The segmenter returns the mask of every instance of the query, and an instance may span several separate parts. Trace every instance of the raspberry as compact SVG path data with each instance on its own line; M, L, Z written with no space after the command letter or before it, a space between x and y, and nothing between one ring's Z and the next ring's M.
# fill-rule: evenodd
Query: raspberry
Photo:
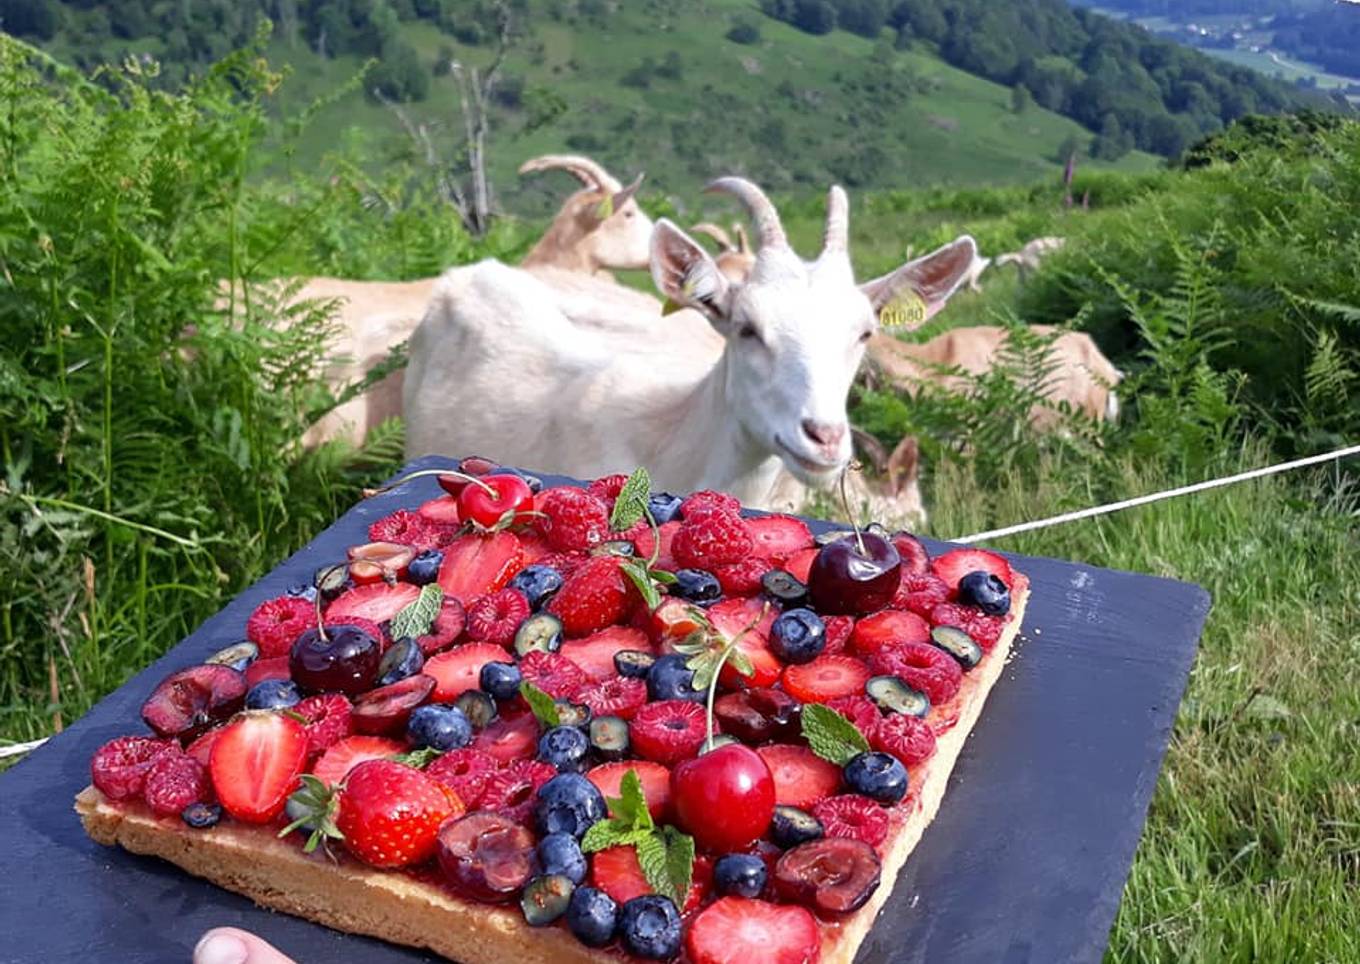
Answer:
M109 799L120 800L138 797L142 794L147 773L151 766L160 756L170 753L179 753L179 748L173 741L139 736L128 736L115 739L102 745L94 754L91 761L91 775L94 786Z
M621 474L614 474L601 477L589 483L585 491L594 496L604 504L612 509L617 497L628 480L628 476Z
M329 693L308 697L292 707L292 711L305 719L304 728L307 736L309 757L318 755L345 737L352 735L351 704L342 694Z
M563 553L552 551L539 558L534 564L547 566L556 570L565 577L579 567L589 556L579 553Z
M738 514L742 508L739 500L728 494L711 490L701 490L690 495L681 504L681 516L687 521L696 520L711 511L718 510L732 514Z
M530 607L526 598L520 591L513 589L503 589L480 597L468 608L466 618L467 633L470 639L508 647L513 642L516 631L530 613Z
M576 700L579 693L589 685L589 678L574 662L559 653L552 653L535 650L524 656L519 663L522 678L556 699Z
M293 643L301 633L315 624L315 609L312 603L297 597L284 596L266 601L258 606L248 619L246 630L247 638L258 645L261 657L287 655Z
M754 543L744 520L736 514L715 510L707 512L695 520L688 520L681 525L672 542L672 554L681 568L697 568L712 571L718 566L742 562L753 554Z
M390 542L414 546L420 544L425 535L427 525L424 519L416 513L405 509L401 509L371 524L368 531L370 542Z
M194 803L207 802L210 797L210 784L207 769L194 757L181 753L171 753L162 755L152 763L146 774L143 796L153 813L162 817L179 815L185 808Z
M587 491L572 487L557 487L543 494L540 510L545 515L538 521L549 545L557 551L587 550L608 539L610 532L608 521L609 510L601 500Z
M976 607L953 603L942 602L931 609L929 619L932 626L950 625L961 629L967 633L986 651L990 651L999 639L1005 624L1005 617L989 616Z
M500 761L489 754L472 748L462 748L446 752L429 764L424 771L427 776L451 790L457 795L468 811L478 808L484 796L487 783L500 768Z
M891 754L908 768L921 765L935 753L936 739L932 728L922 719L906 714L894 714L878 721L872 732L867 733L871 745L877 750Z
M572 638L589 635L623 620L627 616L630 602L630 586L620 568L620 560L615 557L604 556L586 559L564 578L563 586L546 606L547 610L562 621L566 635Z
M443 550L453 543L462 533L459 526L438 524L426 522L423 529L412 544L421 550L430 549Z
M594 716L613 715L626 720L632 719L639 708L646 704L648 697L646 681L639 678L614 677L588 686L578 693L577 700L589 706Z
M527 823L531 817L536 800L537 789L558 773L550 764L532 760L523 760L510 763L487 779L479 809L496 811L519 823Z
M913 535L905 532L898 532L891 537L891 541L900 554L903 574L922 574L930 571L930 555L923 543Z
M706 717L704 705L686 700L664 700L643 705L635 714L629 725L630 739L633 750L644 759L669 765L695 756L706 735Z
M451 646L463 632L466 620L464 608L458 600L451 596L445 596L429 634L417 637L417 642L423 654L427 657Z
M812 813L822 824L827 836L857 839L876 848L886 838L889 821L887 811L869 798L853 794L844 794L827 798L813 805Z
M844 652L855 625L854 618L847 616L828 616L823 618L825 629L825 644L822 655L837 655Z
M948 595L948 587L940 578L932 573L909 573L904 570L901 574L899 588L890 606L894 609L903 609L927 618L934 607L940 603L944 602Z
M829 701L825 705L848 719L868 740L878 726L881 718L878 708L867 696L855 694L838 697Z
M384 650L389 642L386 634L378 624L369 619L359 616L338 615L334 617L326 616L323 620L323 626L328 627L346 625L355 627L372 636Z
M740 562L716 567L714 572L726 596L747 596L756 594L762 590L761 578L771 567L770 561L757 557L752 557Z
M958 662L944 650L932 644L915 642L899 642L885 645L871 657L870 664L875 673L896 676L928 697L933 708L943 706L957 695L962 680L962 670Z

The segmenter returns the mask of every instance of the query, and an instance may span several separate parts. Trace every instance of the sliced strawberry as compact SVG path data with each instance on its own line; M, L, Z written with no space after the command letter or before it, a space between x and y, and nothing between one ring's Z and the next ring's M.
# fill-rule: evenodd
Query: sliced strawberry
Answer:
M650 614L648 621L648 629L652 639L664 647L670 643L678 643L704 626L700 621L704 612L692 603L678 597L666 597L655 611Z
M334 600L326 610L327 624L338 624L351 617L366 619L376 624L386 622L411 603L420 595L420 587L405 583L390 585L381 582L373 585L359 586L344 593Z
M978 549L955 549L934 559L931 564L932 571L946 584L952 598L957 589L960 580L969 573L975 571L986 571L1000 578L1009 588L1013 581L1012 571L1007 561L997 554Z
M778 613L767 601L759 598L739 598L724 600L711 607L708 614L713 626L729 639L739 637L736 646L752 664L754 676L743 676L730 664L723 666L719 683L732 689L742 685L750 687L769 687L777 681L784 665L769 648L768 633Z
M806 524L797 518L785 515L772 515L747 520L748 529L753 537L756 553L769 560L780 563L799 552L814 547L813 537Z
M504 662L507 657L506 650L500 646L488 643L469 643L434 655L427 660L422 670L423 674L435 679L437 685L431 698L435 702L451 702L464 692L479 689L479 676L482 666L489 662Z
M210 772L218 800L231 816L246 823L268 823L281 813L288 796L296 788L307 757L307 737L302 725L284 715L269 713L244 715L224 727L212 747L210 758Z
M922 542L912 534L903 531L895 533L890 537L894 547L898 550L902 563L902 572L919 574L930 571L930 554Z
M355 735L341 740L325 751L312 767L312 774L329 786L338 785L352 768L363 762L374 759L384 759L405 752L405 744L396 740L373 736Z
M783 674L783 689L804 703L813 702L823 703L838 697L861 693L870 676L869 670L861 660L848 656L823 656L808 664L787 666Z
M813 804L834 794L841 785L842 774L840 768L816 755L813 751L805 747L778 743L760 747L757 751L769 768L774 779L777 805L786 805L806 809Z
M799 551L788 557L784 562L783 567L802 582L807 583L811 567L820 550L814 548Z
M603 764L588 771L585 775L600 791L606 800L621 798L621 782L627 772L634 771L639 778L647 808L654 820L659 823L666 817L670 803L670 771L663 765L648 761L638 760Z
M762 577L774 566L771 561L762 557L753 556L738 563L722 565L714 567L714 574L718 579L724 593L728 596L753 596L762 590Z
M349 575L356 585L364 585L404 578L409 564L416 554L414 546L393 542L379 541L352 547L346 552L350 560Z
M928 643L930 639L930 626L924 619L914 613L888 609L862 618L855 624L851 637L851 644L856 652L864 656L872 655L886 644L900 642L913 642Z
M526 530L515 534L521 545L521 568L533 565L554 551L541 534L533 530Z
M631 627L613 626L581 639L568 641L560 648L560 654L575 663L591 680L602 681L617 675L614 665L614 655L621 650L651 650L650 642L644 633Z
M449 496L442 496L427 501L418 508L417 513L422 520L431 525L456 526L460 524L461 520L459 514L457 498Z
M634 898L654 893L642 872L634 847L626 845L611 847L594 854L591 860L591 884L603 891L621 905ZM682 913L688 913L700 904L711 881L712 866L706 857L700 856L694 861L692 881Z
M187 746L185 752L196 759L207 768L210 764L212 746L221 732L221 728L215 728L205 732Z
M251 663L245 670L245 678L247 687L252 687L258 683L270 679L289 679L291 675L289 655L260 658Z
M477 735L471 747L486 753L503 763L532 758L536 753L540 730L539 723L531 713L525 712L515 716L502 715L488 725Z
M466 606L477 597L504 587L521 567L522 551L518 538L507 530L486 535L472 534L461 537L444 549L444 557L437 581L446 594L457 599Z
M805 907L789 904L776 904L762 900L728 896L711 904L694 919L686 935L687 958L694 964L746 964L757 961L767 964L808 964L820 958L821 934L815 917Z
M672 542L681 525L680 521L671 521L658 526L661 542L661 548L656 561L655 568L673 572L680 568L674 559L671 549ZM632 537L637 555L643 559L650 559L655 543L650 525L643 531L641 530Z

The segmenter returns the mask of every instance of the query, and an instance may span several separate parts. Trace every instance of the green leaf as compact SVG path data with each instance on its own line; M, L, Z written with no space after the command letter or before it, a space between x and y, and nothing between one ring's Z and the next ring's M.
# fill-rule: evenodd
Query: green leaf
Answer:
M431 583L422 587L418 598L401 610L392 618L390 628L391 638L416 637L428 634L441 610L443 598L443 589L436 583Z
M541 724L550 728L560 726L560 714L555 702L551 696L527 680L520 683L519 692Z
M623 824L629 829L651 830L654 824L647 805L641 782L635 769L628 769L620 782L620 797L607 799L606 803L615 820Z
M839 766L843 766L857 754L869 750L869 746L863 734L846 717L821 704L805 704L802 713L802 732L812 750L819 756Z
M423 769L440 756L443 752L430 747L426 747L406 753L393 755L390 759L407 765L417 769Z
M678 898L676 902L677 908L683 908L692 882L693 866L695 858L695 844L692 837L683 833L671 826L666 826L663 831L667 846L667 875Z
M743 651L737 647L733 646L728 656L728 661L735 669L739 674L745 677L751 677L755 675L755 669L748 655Z
M610 518L610 527L616 531L623 531L630 528L645 516L651 488L651 480L645 468L639 467L627 480L616 498Z
M686 667L695 673L691 685L694 690L707 690L716 677L722 656L720 650L708 649L686 661Z
M670 585L675 583L679 580L676 575L666 570L651 569L650 572L653 580L664 585Z
M642 597L649 610L654 610L661 604L661 595L652 580L651 575L645 563L640 560L634 559L622 561L621 569L635 586Z
M581 848L584 853L593 853L617 845L618 830L613 826L613 821L607 819L598 821L589 828L583 836L581 843Z
M668 897L676 902L677 909L683 905L683 900L677 900L672 888L672 883L668 870L668 849L659 834L649 834L636 845L638 861L644 877L651 888L655 893Z

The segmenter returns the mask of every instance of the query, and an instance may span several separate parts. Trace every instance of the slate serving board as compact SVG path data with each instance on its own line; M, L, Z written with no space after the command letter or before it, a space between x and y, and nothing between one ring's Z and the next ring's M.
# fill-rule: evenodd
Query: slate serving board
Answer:
M1101 960L1210 603L1207 592L1193 585L1039 558L1013 557L1034 587L1021 638L958 762L940 813L913 854L858 959L861 964L1056 964ZM198 937L211 926L234 925L254 930L302 962L411 962L432 960L428 955L272 913L159 861L96 845L85 836L71 805L74 795L88 783L88 760L101 742L139 729L138 707L162 677L240 638L253 607L343 556L346 546L366 541L367 525L400 507L413 507L440 491L429 477L361 503L161 658L0 779L0 960L20 962L187 962ZM449 459L426 458L405 470L448 466Z

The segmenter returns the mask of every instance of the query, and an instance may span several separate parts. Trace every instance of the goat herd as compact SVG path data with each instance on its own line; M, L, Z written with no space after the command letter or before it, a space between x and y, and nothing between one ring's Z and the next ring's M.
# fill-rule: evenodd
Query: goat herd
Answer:
M880 319L906 305L915 324L935 315L962 284L973 286L990 263L966 235L879 278L856 285L848 251L848 200L839 186L830 189L822 251L809 262L793 252L775 207L756 185L736 176L715 180L707 190L732 195L746 207L756 242L752 251L738 226L736 245L711 223L693 228L720 241L717 258L668 219L653 222L636 203L640 179L625 187L594 161L580 156L548 155L523 164L520 174L562 169L583 182L517 268L492 259L448 270L438 278L396 284L311 278L290 299L336 302L341 342L324 376L335 388L360 378L403 340L409 339L409 365L323 417L303 440L312 446L339 437L358 443L384 419L405 416L407 455L482 453L509 464L589 478L646 465L658 487L678 492L709 488L727 490L749 505L786 511L801 507L809 487L826 488L838 479L853 454L846 399L866 353L894 386L911 393L927 380L954 388L991 367L1008 333L996 327L958 328L920 345L879 333ZM1051 344L1049 398L1098 418L1114 416L1119 374L1085 334L1065 332ZM870 483L853 476L853 497L885 522L923 522L914 439L905 439L891 456L877 450L886 479ZM610 270L648 268L665 303L615 282ZM1061 241L1041 238L1011 258L1030 265ZM1036 406L1035 420L1052 419L1051 409Z

